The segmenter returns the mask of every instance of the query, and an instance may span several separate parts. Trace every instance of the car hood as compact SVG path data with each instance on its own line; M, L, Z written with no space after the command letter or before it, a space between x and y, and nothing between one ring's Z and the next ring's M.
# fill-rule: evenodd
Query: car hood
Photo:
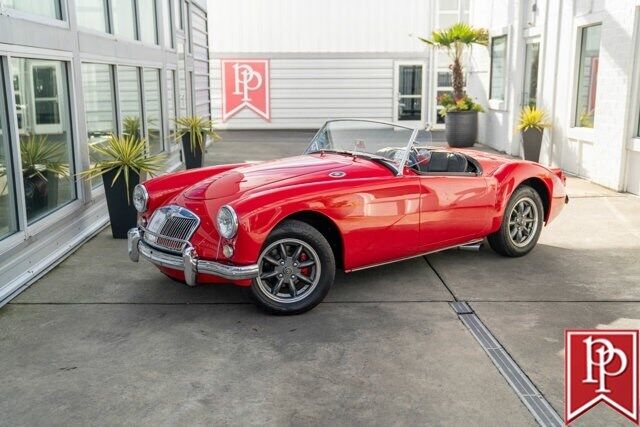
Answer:
M198 200L222 198L286 180L337 168L342 167L351 163L351 158L334 156L315 156L305 155L249 165L236 168L208 178L186 189L183 194L187 199Z

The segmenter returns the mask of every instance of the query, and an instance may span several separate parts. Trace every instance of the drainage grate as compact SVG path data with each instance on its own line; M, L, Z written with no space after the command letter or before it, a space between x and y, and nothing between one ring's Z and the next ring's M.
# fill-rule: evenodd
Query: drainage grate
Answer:
M470 331L483 348L499 371L541 426L563 426L564 424L561 418L522 370L478 317L470 306L463 300L449 303L460 319Z

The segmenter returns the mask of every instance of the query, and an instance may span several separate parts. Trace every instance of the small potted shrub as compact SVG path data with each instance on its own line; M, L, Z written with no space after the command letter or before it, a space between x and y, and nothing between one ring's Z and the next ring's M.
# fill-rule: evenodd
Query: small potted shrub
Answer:
M484 110L466 95L464 88L464 74L462 61L464 53L475 44L484 46L488 44L488 31L483 28L475 28L466 23L459 22L448 28L434 31L430 39L418 38L423 42L433 47L447 52L452 62L449 68L451 68L453 93L439 98L439 103L443 107L442 113L445 117L445 135L448 144L453 147L470 147L477 141L478 123L477 114Z
M136 225L137 217L137 212L131 201L133 189L147 174L153 175L161 171L164 165L164 159L162 155L147 155L147 145L145 139L139 139L132 135L121 136L109 135L104 143L92 146L99 159L86 171L79 174L88 180L102 176L111 224L113 238L126 238L128 230Z
M65 156L64 144L48 141L46 136L32 135L20 141L21 160L27 210L28 217L41 210L56 207L58 200L58 184L61 179L66 179L69 175L69 164L61 161Z
M537 162L539 159L541 148L544 129L551 126L547 119L546 112L533 106L526 106L521 111L517 128L521 135L522 150L524 159Z
M473 101L470 97L465 94L460 98L456 100L450 93L446 93L438 98L438 104L442 106L439 113L445 120L445 135L448 145L452 147L472 147L475 143L477 139L478 129L478 118L477 113L484 111L481 105Z
M203 155L207 136L215 140L220 138L214 130L214 122L206 118L197 116L190 117L182 117L175 120L177 126L176 135L176 142L181 142L186 169L199 168L203 166Z

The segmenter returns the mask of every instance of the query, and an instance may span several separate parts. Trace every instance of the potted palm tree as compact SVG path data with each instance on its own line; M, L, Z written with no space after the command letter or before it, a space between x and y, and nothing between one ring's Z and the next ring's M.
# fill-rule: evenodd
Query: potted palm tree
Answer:
M462 61L464 53L475 44L484 46L488 45L488 30L481 28L475 28L466 23L459 22L448 28L434 31L430 39L424 38L418 38L423 42L437 49L446 51L452 61L451 66L453 92L450 96L438 98L438 102L442 106L441 113L445 118L445 134L448 145L456 147L470 147L477 141L478 121L477 114L482 111L482 107L471 99L464 90L464 71Z
M551 127L547 119L546 112L533 106L526 106L521 111L517 128L521 135L522 152L525 160L535 161L539 161L544 129Z
M55 207L58 201L58 184L61 179L66 179L69 175L69 164L62 161L65 155L64 146L60 143L48 141L46 136L29 135L29 137L21 140L20 145L21 160L27 211L28 217L43 209Z
M177 127L175 138L177 142L181 142L186 169L199 168L203 166L203 154L207 136L213 139L220 139L219 135L214 131L215 123L211 120L207 118L196 116L182 117L175 120Z
M147 145L145 139L139 139L132 135L121 136L109 135L104 143L92 146L92 150L98 155L98 160L87 170L79 175L88 180L102 176L111 224L113 238L126 238L128 230L136 225L137 217L137 212L131 201L133 189L146 174L153 175L161 171L164 165L164 157L160 155L147 155Z

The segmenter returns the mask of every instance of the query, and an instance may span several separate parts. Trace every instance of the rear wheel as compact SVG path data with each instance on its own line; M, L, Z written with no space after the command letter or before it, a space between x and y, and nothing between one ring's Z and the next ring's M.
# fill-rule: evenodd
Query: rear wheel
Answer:
M533 249L537 243L543 226L544 218L544 211L542 201L538 193L532 188L525 185L516 189L510 199L505 211L500 230L488 236L487 240L492 248L501 255L512 257L517 257L525 255Z
M301 221L287 220L275 229L267 240L258 260L259 268L259 276L252 281L251 292L258 305L269 312L277 314L297 314L310 310L322 301L330 289L335 277L335 261L333 252L328 241L317 229Z

